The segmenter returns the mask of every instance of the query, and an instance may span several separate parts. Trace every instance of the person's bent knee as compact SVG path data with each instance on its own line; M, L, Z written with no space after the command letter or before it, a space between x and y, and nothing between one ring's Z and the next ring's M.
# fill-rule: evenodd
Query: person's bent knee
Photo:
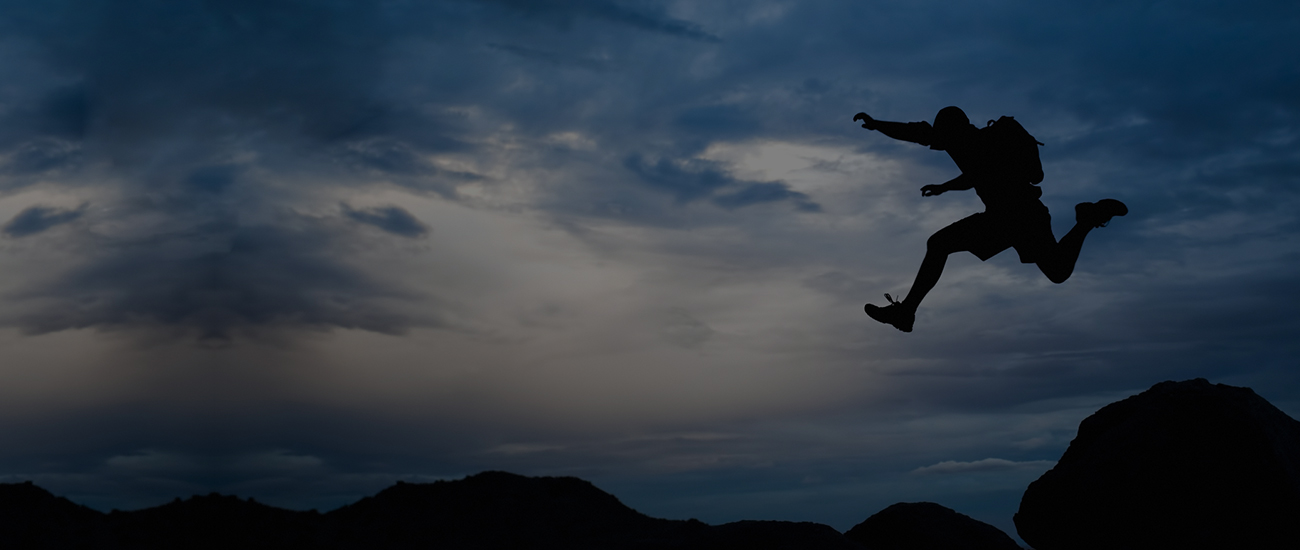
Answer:
M1056 284L1060 284L1069 279L1072 274L1072 270L1068 270L1057 268L1047 265L1039 264L1039 268L1050 281Z

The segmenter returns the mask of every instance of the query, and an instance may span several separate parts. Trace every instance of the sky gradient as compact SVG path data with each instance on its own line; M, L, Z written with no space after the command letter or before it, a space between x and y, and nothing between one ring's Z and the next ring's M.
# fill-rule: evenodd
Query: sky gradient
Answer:
M133 509L214 490L291 508L334 508L399 481L455 478L489 469L583 477L648 515L719 523L743 519L815 521L845 530L893 502L931 500L1008 530L1023 488L1056 461L1087 414L1163 380L1198 378L1251 388L1294 417L1299 415L1300 191L1300 5L1284 2L1182 2L478 1L123 1L0 2L0 457L0 481L29 480L90 507ZM860 110L882 120L929 121L945 105L960 105L975 123L1012 114L1044 145L1044 195L1058 238L1073 224L1073 204L1113 196L1131 211L1089 236L1073 278L1056 286L1010 251L985 262L956 254L907 335L866 318L861 305L906 293L931 233L983 207L972 191L923 198L918 189L958 175L948 155L864 130L850 120Z

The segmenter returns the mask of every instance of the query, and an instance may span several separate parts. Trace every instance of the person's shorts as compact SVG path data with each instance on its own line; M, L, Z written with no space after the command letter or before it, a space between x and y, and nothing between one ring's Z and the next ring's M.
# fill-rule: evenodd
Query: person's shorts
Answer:
M942 229L931 238L949 250L970 252L985 261L1008 248L1015 248L1022 263L1035 263L1053 251L1057 243L1052 231L1049 210L1037 200L1013 207L973 214Z

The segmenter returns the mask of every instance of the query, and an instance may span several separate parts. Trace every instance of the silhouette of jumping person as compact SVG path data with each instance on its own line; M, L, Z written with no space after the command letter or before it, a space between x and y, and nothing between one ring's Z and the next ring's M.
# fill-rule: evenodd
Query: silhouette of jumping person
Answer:
M938 281L950 254L967 251L984 261L1009 248L1016 249L1022 263L1033 263L1054 283L1062 283L1071 276L1086 236L1092 229L1106 225L1115 216L1124 216L1129 209L1121 202L1112 198L1075 205L1076 225L1058 242L1053 235L1049 210L1040 200L1043 174L1037 150L1040 144L1011 117L1003 117L984 128L974 127L961 109L951 106L938 111L933 125L927 122L901 123L875 120L865 113L855 114L854 121L862 121L862 128L879 131L892 138L929 146L932 150L946 151L961 171L960 175L942 184L922 186L922 196L935 196L946 192L974 189L987 208L984 212L973 214L938 231L928 239L926 253L911 289L901 303L886 294L887 306L865 305L866 314L880 322L892 325L904 332L911 332L919 304Z

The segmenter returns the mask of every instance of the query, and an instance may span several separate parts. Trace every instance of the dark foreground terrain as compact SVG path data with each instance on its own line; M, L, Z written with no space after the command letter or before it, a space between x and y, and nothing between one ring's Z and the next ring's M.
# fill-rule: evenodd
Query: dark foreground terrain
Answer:
M870 549L967 550L1020 550L1013 540L1000 530L934 503L898 503L880 512L844 534L822 524L773 521L743 521L713 526L695 520L679 521L651 518L633 510L587 482L573 477L527 477L501 472L486 472L459 480L420 484L401 483L330 513L288 511L231 496L213 494L137 511L101 513L56 496L30 483L0 484L0 548L189 549L416 549L631 549L859 550Z
M424 548L455 549L589 548L664 549L746 548L853 549L863 548L828 526L812 523L744 521L714 527L695 520L679 521L650 518L620 503L616 498L579 479L548 477L530 478L502 472L486 472L459 480L422 484L398 483L375 495L327 513L284 510L232 496L211 494L138 511L101 513L56 496L30 483L0 485L0 548L191 549L271 548L370 549Z
M102 513L55 496L31 483L0 484L0 549L418 549L592 549L1017 550L1018 546L1004 532L934 503L900 503L881 510L844 534L822 524L772 521L744 521L714 526L698 522L651 518L628 507L586 481L570 477L527 477L501 472L486 472L462 479L424 484L400 483L329 513L290 511L215 493L137 511ZM1300 424L1250 390L1197 380L1161 383L1140 394L1105 407L1082 422L1079 433L1056 466L1029 486L1014 519L1021 537L1039 550L1213 549L1294 550L1300 545Z

